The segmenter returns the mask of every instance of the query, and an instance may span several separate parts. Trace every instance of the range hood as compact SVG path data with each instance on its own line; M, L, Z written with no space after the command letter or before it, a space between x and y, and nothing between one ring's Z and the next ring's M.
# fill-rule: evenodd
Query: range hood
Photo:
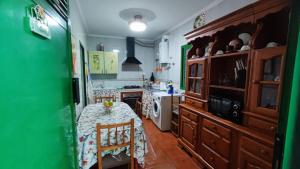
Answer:
M138 65L142 64L135 56L135 38L133 37L127 37L126 39L127 53L127 57L125 59L122 64L124 65L129 64L133 65L132 64Z

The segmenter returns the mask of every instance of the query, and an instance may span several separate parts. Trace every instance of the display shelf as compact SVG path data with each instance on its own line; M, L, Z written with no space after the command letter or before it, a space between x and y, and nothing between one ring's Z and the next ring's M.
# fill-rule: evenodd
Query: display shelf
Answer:
M229 86L215 85L210 85L211 88L215 88L220 89L229 90L243 92L246 90L242 88L240 88Z
M239 52L228 53L217 55L211 56L211 59L220 58L235 57L241 57L242 56L243 57L248 55L249 53L249 51L237 51Z

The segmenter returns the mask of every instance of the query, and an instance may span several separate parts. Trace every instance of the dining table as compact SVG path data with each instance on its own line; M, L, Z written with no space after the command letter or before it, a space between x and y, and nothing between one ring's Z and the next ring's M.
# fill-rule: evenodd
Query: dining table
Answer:
M83 110L77 122L77 148L79 164L79 169L88 169L97 163L97 144L96 140L97 136L96 129L96 125L100 124L104 125L128 122L132 119L134 119L134 127L135 131L134 136L134 157L136 162L142 167L144 167L144 158L147 151L147 142L142 120L138 117L134 111L126 103L120 102L114 102L112 107L110 111L107 111L102 103L96 104L91 104L86 106ZM102 157L108 155L117 156L121 153L125 151L128 156L130 154L130 150L128 146L123 148L119 148L115 150L102 152ZM108 130L101 130L101 143L107 143L108 134ZM130 132L126 132L126 137L130 137Z

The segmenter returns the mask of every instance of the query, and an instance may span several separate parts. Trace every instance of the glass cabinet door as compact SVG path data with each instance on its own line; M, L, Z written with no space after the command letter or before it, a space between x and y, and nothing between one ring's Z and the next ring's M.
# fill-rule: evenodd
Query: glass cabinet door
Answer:
M191 64L189 67L190 70L189 71L190 75L189 73L189 77L196 77L197 64Z
M188 66L187 79L187 87L188 85L187 91L190 94L202 99L205 99L205 85L204 87L205 81L205 73L206 59L199 59L195 60L189 61L191 62L186 65Z
M255 112L271 117L277 117L279 108L278 105L280 100L279 98L281 86L282 72L283 67L282 66L282 62L284 57L285 51L285 47L276 47L274 48L269 48L257 50L255 54L253 69L254 74L253 75L251 87L250 107L251 111Z

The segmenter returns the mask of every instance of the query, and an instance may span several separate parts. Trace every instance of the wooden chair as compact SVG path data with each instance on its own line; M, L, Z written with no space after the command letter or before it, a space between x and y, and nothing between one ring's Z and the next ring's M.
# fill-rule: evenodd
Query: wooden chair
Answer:
M101 103L106 100L110 100L114 102L116 101L116 97L114 95L112 96L96 96L94 97L95 103Z
M138 118L139 116L141 120L142 118L142 110L143 112L142 108L143 106L142 105L142 101L138 100L136 101L135 112L138 116Z
M124 165L124 161L121 161L113 160L113 157L107 158L102 158L102 151L107 151L114 150L120 148L127 147L125 146L130 146L130 160L127 160L125 164L129 162L130 162L130 169L134 169L135 165L134 158L134 119L131 119L130 122L107 125L105 125L97 124L97 139L98 159L98 169L109 168L113 168L119 166ZM108 136L107 145L102 147L101 142L101 130L104 130L103 129L108 130ZM130 128L130 140L126 143L125 136L125 130L127 130L123 128L127 126L131 127ZM115 144L111 145L111 129L115 129ZM122 136L118 141L118 137L117 132L121 130L116 130L122 128ZM121 143L117 142L121 139ZM128 159L128 155L125 155L127 158ZM106 162L111 164L105 164Z

